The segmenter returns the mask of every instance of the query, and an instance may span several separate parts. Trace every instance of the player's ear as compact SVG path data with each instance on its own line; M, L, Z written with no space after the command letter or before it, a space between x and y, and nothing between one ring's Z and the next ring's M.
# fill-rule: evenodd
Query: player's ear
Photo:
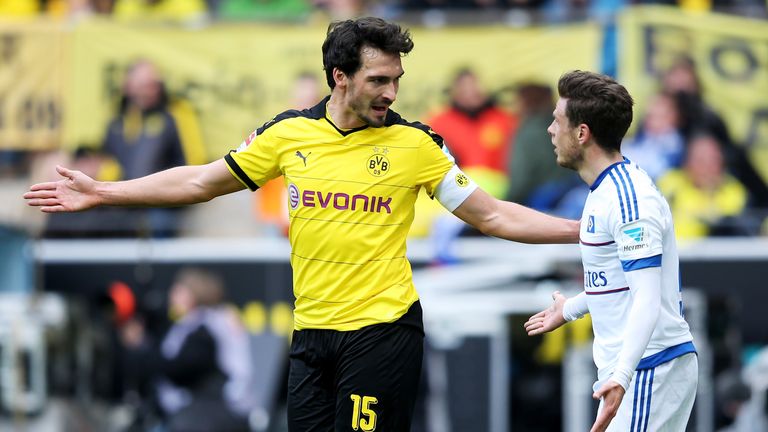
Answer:
M591 132L588 125L587 125L583 123L578 126L578 132L577 137L579 141L580 145L585 143L590 139L591 133Z
M336 87L346 88L347 75L342 71L338 68L334 68L332 74L334 81L335 81Z

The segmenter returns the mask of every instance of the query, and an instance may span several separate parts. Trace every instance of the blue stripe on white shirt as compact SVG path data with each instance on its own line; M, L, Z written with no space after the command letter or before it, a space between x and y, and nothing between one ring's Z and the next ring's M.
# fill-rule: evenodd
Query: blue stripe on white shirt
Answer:
M654 256L640 259L630 260L621 260L623 270L626 272L643 269L645 268L660 267L662 263L662 253Z
M631 189L633 201L635 212L635 220L639 220L639 209L638 204L637 197L632 179L627 171L626 164L621 164L621 168L626 175L629 184Z
M614 184L615 184L616 190L617 193L620 206L622 218L622 223L627 223L626 218L623 200L621 195L621 191L618 183L613 173L614 172L609 172L608 174L611 178Z

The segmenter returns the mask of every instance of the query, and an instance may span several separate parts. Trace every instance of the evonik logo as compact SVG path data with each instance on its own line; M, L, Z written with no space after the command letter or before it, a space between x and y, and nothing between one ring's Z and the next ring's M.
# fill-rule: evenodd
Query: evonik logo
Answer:
M298 187L291 183L288 188L291 208L295 210L299 204L305 207L333 208L340 211L358 211L374 213L380 213L384 212L391 214L392 197L371 196L360 194L350 195L343 192L327 192L311 190L299 191Z

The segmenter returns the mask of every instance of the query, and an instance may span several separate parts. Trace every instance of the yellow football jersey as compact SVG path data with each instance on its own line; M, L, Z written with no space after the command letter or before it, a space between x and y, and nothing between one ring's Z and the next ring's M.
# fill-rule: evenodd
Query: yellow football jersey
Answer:
M295 306L295 329L320 329L353 330L374 324L392 322L401 317L418 298L412 280L412 272L406 256L406 237L414 217L414 204L421 187L431 196L455 163L443 151L442 139L423 124L407 122L390 110L383 127L364 127L348 130L338 129L326 113L327 98L315 107L302 111L286 111L255 131L237 150L224 157L232 174L251 190L282 174L288 191L290 228Z

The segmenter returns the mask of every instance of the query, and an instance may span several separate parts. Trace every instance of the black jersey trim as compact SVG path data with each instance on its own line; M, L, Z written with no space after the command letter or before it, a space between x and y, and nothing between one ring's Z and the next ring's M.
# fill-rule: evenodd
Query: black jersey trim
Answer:
M364 125L360 127L351 129L346 131L339 128L326 116L325 115L325 120L340 134L345 137L353 133L363 130L367 129L369 127L368 125Z
M232 170L243 183L248 186L251 191L255 191L259 188L257 184L250 179L247 175L232 157L230 153L225 155L224 160Z
M427 125L417 121L415 122L410 122L404 119L394 111L390 111L387 116L387 119L385 123L388 126L399 125L416 128L427 134L435 143L438 147L442 149L444 145L444 139L431 128Z
M325 106L330 97L329 95L320 102L311 108L302 110L294 110L296 109L287 110L279 114L269 121L257 129L257 134L259 135L269 128L280 122L280 121L292 118L301 117L317 120L321 119L325 117Z

